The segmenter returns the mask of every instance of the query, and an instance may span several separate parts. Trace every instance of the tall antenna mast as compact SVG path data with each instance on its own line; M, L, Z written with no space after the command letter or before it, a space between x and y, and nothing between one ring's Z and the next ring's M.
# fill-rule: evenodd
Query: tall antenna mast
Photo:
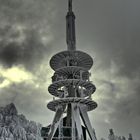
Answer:
M72 11L72 0L69 0L69 3L68 8L71 13Z
M67 46L69 51L76 50L76 42L75 27L75 16L72 10L72 0L69 0L68 5L68 10L66 18L66 38Z

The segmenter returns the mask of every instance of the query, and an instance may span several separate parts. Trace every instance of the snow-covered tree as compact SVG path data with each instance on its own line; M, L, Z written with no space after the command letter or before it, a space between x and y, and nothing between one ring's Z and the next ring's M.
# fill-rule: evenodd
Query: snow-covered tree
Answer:
M118 139L117 135L116 137L113 131L113 129L108 130L110 131L110 133L108 137L109 140L117 140Z
M15 140L27 140L26 136L26 132L24 128L19 125L18 124L15 128L13 133Z
M5 127L2 127L0 135L0 137L7 138L8 137L8 133Z
M35 135L31 133L32 134L27 134L27 140L39 140L35 138L37 137Z

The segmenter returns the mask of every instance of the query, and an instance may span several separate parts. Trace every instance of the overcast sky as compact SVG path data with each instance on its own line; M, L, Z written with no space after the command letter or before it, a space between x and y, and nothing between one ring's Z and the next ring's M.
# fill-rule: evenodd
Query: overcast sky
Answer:
M109 128L114 128L117 135L123 135L127 136L131 131L135 139L140 140L140 109L139 105L140 101L140 22L140 0L74 0L74 9L76 17L77 49L82 50L90 54L94 59L94 65L91 71L92 75L91 79L98 89L92 97L98 104L98 108L89 114L92 124L96 131L98 138L107 137ZM49 61L52 55L65 49L66 49L65 32L65 17L67 9L67 0L0 0L0 106L3 106L9 103L14 102L18 109L19 113L25 114L27 118L42 123L44 126L49 124L52 120L53 113L46 108L46 104L52 99L48 92L48 87L51 82L51 77L53 72L49 66Z

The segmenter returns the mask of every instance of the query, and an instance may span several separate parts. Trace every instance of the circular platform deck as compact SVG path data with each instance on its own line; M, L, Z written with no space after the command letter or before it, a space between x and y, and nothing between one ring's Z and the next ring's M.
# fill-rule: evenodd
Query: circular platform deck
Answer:
M68 66L67 65L67 61L68 59L72 61L74 62L72 63L77 63L70 66L75 66L73 65L80 67L82 67L88 70L92 67L93 63L93 60L91 56L84 52L80 51L64 51L59 53L58 53L51 58L50 63L51 68L56 71L56 70L60 68Z
M87 111L90 111L96 108L97 107L97 103L92 100L80 98L76 98L72 97L70 98L65 98L52 101L47 104L48 109L53 110L51 111L56 111L56 108L62 106L63 108L63 106L68 104L71 103L77 103L80 107L82 105L86 107L87 107Z
M67 80L62 80L55 82L48 87L48 91L53 95L57 97L63 98L62 97L62 96L59 91L58 89L64 86L66 87L73 84L75 86L80 86L85 88L86 92L84 93L85 95L84 97L88 96L94 93L96 89L95 84L94 86L91 82L77 79L65 79Z

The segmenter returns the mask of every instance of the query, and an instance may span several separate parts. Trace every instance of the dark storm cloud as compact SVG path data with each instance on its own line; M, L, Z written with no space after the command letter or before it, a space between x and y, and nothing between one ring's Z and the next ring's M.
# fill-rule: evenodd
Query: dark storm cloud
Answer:
M4 66L8 67L12 67L12 66L21 64L25 66L28 70L30 70L35 67L34 66L39 64L43 58L46 52L47 55L47 47L49 46L44 46L42 42L41 41L41 37L39 34L39 32L34 29L31 30L27 29L22 29L22 34L20 34L20 31L13 30L9 27L8 27L9 29L6 28L2 30L2 34L7 34L4 36L5 35L1 35L0 48L0 61ZM21 37L21 41L22 42L18 42L18 38L20 40ZM23 36L23 41L22 39Z
M34 66L39 64L44 57L46 55L50 54L51 46L47 41L44 44L43 39L43 37L46 37L46 40L51 40L52 38L51 23L53 18L55 18L55 14L56 10L54 3L53 5L53 0L51 1L37 0L36 1L32 0L9 0L3 1L5 0L0 0L0 21L1 19L0 26L0 62L5 66L10 67L14 65L22 64L28 69L34 68ZM21 39L22 41L19 40Z

